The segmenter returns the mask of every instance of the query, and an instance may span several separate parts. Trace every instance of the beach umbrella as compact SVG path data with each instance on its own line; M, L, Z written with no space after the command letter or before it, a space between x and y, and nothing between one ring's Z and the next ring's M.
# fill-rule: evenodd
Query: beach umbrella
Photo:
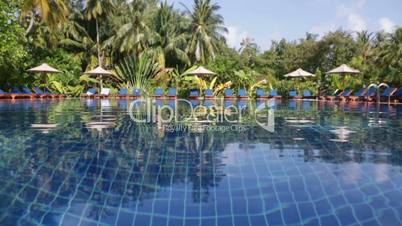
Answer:
M211 71L201 66L196 69L190 72L186 73L186 75L200 75L198 76L207 75L217 75L217 73Z
M295 71L288 74L284 75L284 77L291 78L300 78L315 77L315 75L300 68ZM294 86L296 86L295 83Z
M345 75L348 74L360 74L360 71L356 69L352 68L345 64L344 64L340 66L327 72L326 74L330 75L335 74Z
M352 68L345 64L342 64L342 65L327 72L326 74L329 75L334 75L338 74L342 76L353 75L354 75L360 74L360 71L356 69Z
M52 67L45 63L44 63L39 66L29 69L28 68L28 72L37 73L42 73L45 77L46 73L61 73L61 71Z
M306 77L315 77L315 75L309 72L303 70L303 69L300 68L295 71L290 73L289 73L285 75L284 76L284 77L295 78L301 77L305 78Z
M85 74L97 76L100 76L100 88L103 89L103 77L104 75L108 76L112 76L114 74L111 72L106 70L99 66L98 67L90 71L86 72L85 73Z

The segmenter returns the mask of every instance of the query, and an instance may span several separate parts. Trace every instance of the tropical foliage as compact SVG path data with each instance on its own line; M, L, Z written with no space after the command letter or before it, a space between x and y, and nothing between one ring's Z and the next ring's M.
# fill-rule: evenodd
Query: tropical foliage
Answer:
M116 76L107 79L105 86L117 88L147 88L177 86L181 95L194 88L214 88L217 94L223 87L254 89L258 87L275 88L284 93L291 89L301 89L308 88L316 92L330 92L337 88L354 87L383 82L396 86L402 86L402 29L397 27L393 33L380 32L372 33L366 31L354 32L339 30L320 36L308 33L302 39L290 41L284 39L271 42L271 48L262 52L252 38L245 38L237 49L228 46L225 40L227 30L218 4L210 0L194 0L190 5L187 1L183 11L161 0L32 0L11 0L0 2L0 88L8 90L13 85L44 85L56 91L75 96L87 88L98 85L98 79L81 74L85 71L100 65L115 72ZM64 71L59 75L49 75L45 85L39 75L28 74L25 70L44 62ZM358 76L326 76L325 72L344 63L361 70L362 74ZM196 65L204 65L220 75L214 78L190 77L184 73ZM293 80L285 79L283 75L298 68L302 68L316 74L316 78Z

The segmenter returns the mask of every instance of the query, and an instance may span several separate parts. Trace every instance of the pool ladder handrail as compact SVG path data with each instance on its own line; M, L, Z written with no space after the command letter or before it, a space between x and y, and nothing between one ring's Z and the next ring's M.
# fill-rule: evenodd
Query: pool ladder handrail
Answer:
M374 83L372 84L371 84L367 87L367 91L368 90L373 87L376 89L377 94L376 103L379 104L380 104L380 89L381 87L385 87L390 88L390 86L389 85L385 83L381 83L378 85ZM390 103L390 95L388 95L388 103ZM368 91L366 94L366 98L368 99Z

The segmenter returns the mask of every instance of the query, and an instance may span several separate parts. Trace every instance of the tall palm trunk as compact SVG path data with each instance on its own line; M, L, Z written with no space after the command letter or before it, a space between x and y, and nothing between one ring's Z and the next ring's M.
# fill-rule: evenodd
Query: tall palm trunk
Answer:
M98 18L95 19L96 23L96 36L97 48L98 64L101 68L102 66L102 58L100 48L100 42L99 27L99 23ZM101 74L100 76L100 88L102 91L103 87L103 79Z
M30 21L28 27L25 32L25 35L27 35L32 31L34 24L35 20L35 16L33 12L31 10L30 15Z
M96 34L97 50L98 62L99 66L101 66L102 67L100 47L100 40L99 29L99 25L98 18L95 19L96 23Z

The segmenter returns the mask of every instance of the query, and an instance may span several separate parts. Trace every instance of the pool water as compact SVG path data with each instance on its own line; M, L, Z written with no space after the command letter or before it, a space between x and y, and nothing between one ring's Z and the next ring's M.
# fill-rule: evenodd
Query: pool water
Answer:
M402 105L384 105L288 101L270 103L270 116L258 115L263 121L269 118L271 128L267 129L256 121L251 112L237 122L219 121L206 123L202 108L197 114L198 120L186 120L170 123L167 128L159 117L152 116L150 122L134 122L128 111L132 104L124 100L90 100L34 101L18 100L14 102L1 101L0 107L0 225L153 225L157 226L196 225L302 225L402 225ZM236 106L252 110L261 104L247 101L234 101L217 104L223 106ZM189 108L173 101L157 101L154 105L174 107L182 117ZM202 105L210 107L216 104L193 101L194 106ZM138 115L144 115L140 108Z

